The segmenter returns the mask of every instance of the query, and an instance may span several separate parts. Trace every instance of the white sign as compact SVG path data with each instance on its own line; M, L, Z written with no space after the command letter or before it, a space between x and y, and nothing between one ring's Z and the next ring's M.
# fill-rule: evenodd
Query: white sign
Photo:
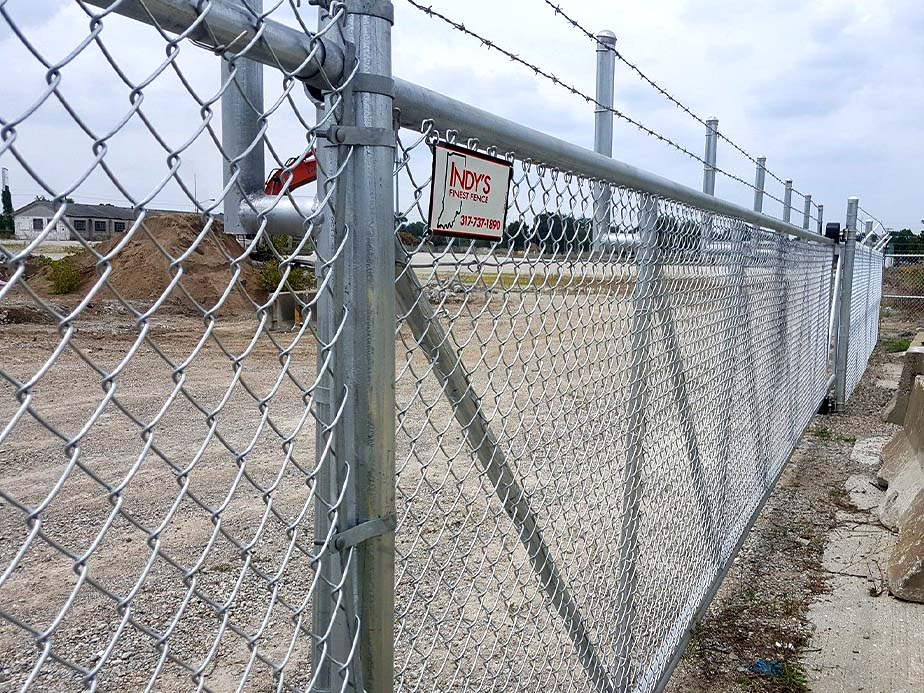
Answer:
M508 193L512 175L512 166L510 162L475 151L444 143L435 143L434 153L429 222L431 232L442 235L494 240L502 239L506 221Z

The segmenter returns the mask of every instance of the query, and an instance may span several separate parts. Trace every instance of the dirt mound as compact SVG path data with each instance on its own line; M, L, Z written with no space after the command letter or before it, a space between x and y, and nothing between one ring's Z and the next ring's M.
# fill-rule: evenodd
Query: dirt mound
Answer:
M220 222L215 222L209 232L196 243L204 227L202 218L194 214L163 214L149 217L111 261L112 271L107 280L110 286L124 299L132 302L136 308L149 306L160 297L174 279L175 269L171 271L170 264L195 247L181 262L182 274L179 284L171 290L166 303L174 307L195 308L194 302L207 309L215 305L234 278L234 270L228 257L237 258L243 253L242 247L233 237L225 235ZM248 259L239 262L240 274L219 313L223 315L245 314L253 311L248 295L258 302L265 300L265 292L259 287L258 271ZM80 276L79 289L71 295L82 298L91 290L98 278L97 257L85 250L68 259ZM46 295L51 293L50 267L42 267L29 283ZM98 245L95 251L104 256L116 249L126 238L121 234ZM115 298L105 287L96 297L103 300Z

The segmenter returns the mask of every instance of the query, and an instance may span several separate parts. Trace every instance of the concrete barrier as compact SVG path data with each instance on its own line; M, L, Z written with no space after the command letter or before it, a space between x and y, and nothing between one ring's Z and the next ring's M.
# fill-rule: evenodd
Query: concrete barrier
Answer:
M907 601L924 602L924 494L919 494L903 518L899 539L893 549L887 569L887 576L890 592L896 597Z
M917 376L924 375L924 332L918 332L912 341L904 356L902 370L897 390L883 412L883 419L888 422L899 425L903 424L914 380Z
M889 559L887 575L890 592L897 597L906 600L924 602L924 377L914 377L910 388L903 425L883 448L881 456L882 463L877 475L877 483L887 490L878 510L881 523L900 534Z
M903 426L884 447L881 455L882 463L877 474L877 483L887 489L879 510L880 521L891 529L899 531L902 517L909 508L917 495L924 492L924 427L924 377L918 377L913 380Z

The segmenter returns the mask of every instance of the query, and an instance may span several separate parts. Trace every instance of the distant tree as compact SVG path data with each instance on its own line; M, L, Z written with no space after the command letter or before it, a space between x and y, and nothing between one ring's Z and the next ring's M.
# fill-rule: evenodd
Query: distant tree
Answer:
M896 254L924 254L924 236L915 233L910 229L905 228L892 233L889 245L889 252Z
M12 204L12 199L10 190L7 185L2 192L2 214L0 214L0 234L9 235L14 231L14 212Z

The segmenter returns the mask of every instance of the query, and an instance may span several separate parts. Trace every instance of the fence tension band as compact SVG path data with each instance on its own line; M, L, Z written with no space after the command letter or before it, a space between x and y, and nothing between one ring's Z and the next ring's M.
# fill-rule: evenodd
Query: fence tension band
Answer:
M350 87L354 92L371 93L379 94L394 98L395 91L394 82L392 78L369 73L356 73L350 81Z
M377 518L364 522L337 534L333 537L328 550L332 552L340 552L366 541L395 530L397 525L396 518L391 515L382 518Z
M346 5L346 13L372 16L384 19L393 25L394 23L394 12L393 3L389 0L347 0Z
M396 147L394 130L386 128L349 126L332 126L328 130L318 133L318 137L323 137L333 144L342 145L376 146L392 148Z

